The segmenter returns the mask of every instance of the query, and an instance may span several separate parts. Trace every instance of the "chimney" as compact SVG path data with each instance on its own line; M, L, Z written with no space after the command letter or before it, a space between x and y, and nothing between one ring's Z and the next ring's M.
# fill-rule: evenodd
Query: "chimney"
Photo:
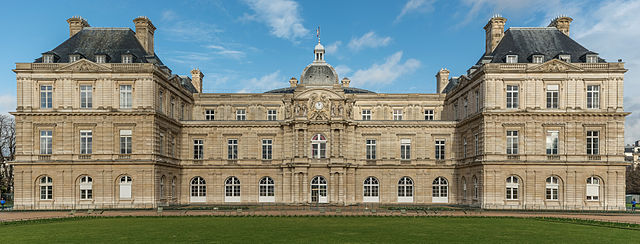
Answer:
M193 85L199 93L202 93L203 85L203 80L204 74L197 68L196 68L191 71L191 77L192 75L191 81Z
M486 51L485 55L491 54L500 42L504 35L504 27L507 19L502 17L499 15L494 15L487 23L484 28L486 32Z
M448 84L449 80L449 75L450 73L448 69L443 68L436 74L437 84L437 93L441 93Z
M135 27L136 36L138 40L149 55L154 55L154 32L156 29L149 18L145 16L141 16L133 20Z
M85 27L90 27L90 26L86 20L80 16L74 16L68 19L67 18L68 25L69 23L70 37L71 37L75 35L75 34L79 32Z
M298 80L294 77L293 77L289 80L290 84L290 87L296 87L298 82Z
M349 87L350 83L350 79L346 77L342 79L342 86L345 87Z
M564 33L565 35L569 36L570 30L570 23L571 23L573 19L569 17L565 16L560 16L555 18L554 18L548 26L549 27L555 27L560 31Z

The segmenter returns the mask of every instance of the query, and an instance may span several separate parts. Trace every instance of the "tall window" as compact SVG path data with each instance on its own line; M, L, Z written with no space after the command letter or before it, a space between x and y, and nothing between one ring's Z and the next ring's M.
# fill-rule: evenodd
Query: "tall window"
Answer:
M434 198L447 198L448 196L448 183L446 179L442 177L437 177L432 183L432 198L433 196L435 203L438 200Z
M434 110L430 110L430 109L428 110L424 110L425 121L426 120L434 120Z
M230 160L234 160L238 159L238 140L236 139L228 139L228 159Z
M316 134L312 139L312 157L315 158L326 158L326 139L323 135L319 134Z
M267 120L272 121L278 120L277 119L277 111L275 110L268 110L267 113Z
M404 199L405 200L409 202L412 202L413 196L413 182L411 178L406 176L404 176L399 180L398 185L398 201L402 203Z
M474 190L474 199L478 199L479 197L479 183L477 177L474 175L472 178Z
M47 109L52 108L52 86L48 85L42 85L44 86L40 86L40 101L41 105L40 108Z
M131 195L132 195L131 191L132 183L132 178L129 176L125 176L127 175L120 177L119 188L119 193L120 199L131 199Z
M453 104L453 108L454 112L453 110L454 120L456 120L457 121L459 116L458 113L458 101L457 101Z
M518 85L507 85L506 94L506 107L510 109L514 109L518 108L519 99L518 94Z
M325 203L328 201L327 196L327 182L325 178L321 176L316 176L312 179L311 184L311 200L312 202L321 203Z
M546 107L549 108L558 108L559 92L559 85L547 85L547 89L546 96L547 103Z
M165 138L164 133L160 133L159 136L158 149L159 154L164 155L165 153L164 148L165 142Z
M376 158L376 140L374 139L367 139L366 142L366 159L369 160L375 160Z
M88 176L85 176L81 177L79 186L80 190L80 199L83 200L87 200L92 199L92 178Z
M225 182L225 197L240 197L240 182L238 178L234 176L230 176L232 177L227 178Z
M159 91L158 100L159 98L158 105L158 110L162 112L164 112L163 108L164 98L164 93L163 91Z
M183 120L184 119L185 105L183 101L181 104L180 116L180 120Z
M236 112L236 120L246 120L246 110L244 109L237 109Z
M370 176L365 179L363 192L364 202L375 202L379 201L379 182L377 178Z
M172 198L176 198L177 194L176 196L176 186L177 178L175 175L172 179L171 184L171 196Z
M587 154L590 155L595 155L599 154L599 131L587 131Z
M169 154L169 156L173 157L177 156L175 154L175 137L172 133L171 135L170 133L168 142L169 144L168 148Z
M558 153L558 138L559 132L557 131L547 131L546 144L546 154L549 155L557 155Z
M40 199L43 200L52 200L52 188L53 190L52 178L48 176L44 176L40 178L40 185L39 183L40 189Z
M194 140L193 141L193 157L194 159L199 160L203 159L203 147L204 147L202 139L196 139Z
M175 104L175 98L173 97L171 97L170 102L170 111L169 111L171 119L172 118L174 118Z
M263 139L262 142L262 159L265 160L271 160L272 158L272 139Z
M463 139L463 157L466 158L467 156L467 140L465 136Z
M461 180L462 182L462 187L463 191L461 192L463 192L462 197L463 195L463 200L466 200L467 198L467 189L466 178L463 176Z
M402 109L394 109L393 112L393 120L402 120L403 118L403 113Z
M592 201L596 201L599 200L599 194L600 182L599 178L595 177L591 177L587 178L586 193L586 200Z
M402 160L410 160L411 158L411 140L409 139L401 139L401 143L400 148L401 155L400 155Z
M80 154L91 154L92 152L92 131L90 130L81 130L80 133Z
M120 130L120 154L131 154L132 152L132 131L130 130Z
M518 198L518 191L519 185L518 178L514 176L511 176L506 179L506 199L509 200L517 200Z
M263 197L267 196L271 196L271 197L275 196L275 187L274 180L270 177L267 176L262 178L259 183L259 196Z
M480 97L479 92L477 89L475 92L476 112L479 112L480 110Z
M438 160L444 160L445 158L445 140L443 139L439 139L435 140L435 159Z
M367 109L363 109L362 112L362 120L371 120L371 110Z
M206 200L206 182L204 178L197 176L192 179L190 183L190 190L191 202L205 202Z
M466 96L463 100L463 118L466 118L468 114L468 99Z
M587 88L587 108L590 109L598 109L599 107L599 92L600 86L598 85L588 85Z
M518 131L507 131L507 144L506 153L509 154L518 154Z
M83 108L92 108L92 86L90 85L80 85L80 107Z
M205 110L205 119L208 120L215 120L215 111L211 109L207 109L209 110Z
M475 150L475 154L473 155L479 155L479 135L476 133L474 136Z
M123 109L128 109L132 108L132 86L130 85L120 85L120 108Z
M546 178L546 199L549 200L558 200L558 193L559 187L558 178L554 176L553 176Z
M52 154L52 130L41 130L40 133L40 154Z

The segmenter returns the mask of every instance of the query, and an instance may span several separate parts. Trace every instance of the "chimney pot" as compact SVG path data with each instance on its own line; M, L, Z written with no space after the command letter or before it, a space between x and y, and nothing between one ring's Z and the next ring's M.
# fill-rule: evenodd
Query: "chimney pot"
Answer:
M149 55L154 55L154 33L156 29L149 18L145 16L141 16L134 19L135 28L136 36L138 40Z
M487 23L484 28L486 32L486 50L485 55L492 53L500 42L504 35L504 27L507 20L499 15L494 15Z

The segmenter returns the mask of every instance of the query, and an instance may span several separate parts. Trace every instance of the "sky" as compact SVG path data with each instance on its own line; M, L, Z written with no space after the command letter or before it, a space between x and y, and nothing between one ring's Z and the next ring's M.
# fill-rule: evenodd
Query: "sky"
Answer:
M460 76L484 54L485 38L484 26L492 15L499 14L508 19L505 27L532 27L547 26L552 18L561 15L573 17L570 36L611 63L621 59L626 63L624 110L633 113L626 119L625 144L640 139L640 43L640 0L617 0L607 1L585 0L410 0L385 1L371 0L337 1L268 0L116 1L60 1L8 1L3 3L3 13L0 17L4 37L0 39L0 113L15 111L16 95L15 63L32 61L66 40L69 34L67 18L78 15L84 17L94 27L134 27L132 20L138 16L148 16L157 28L155 35L155 52L175 74L187 75L192 68L199 68L204 74L204 92L260 92L288 86L290 77L299 78L304 67L313 61L313 48L317 42L316 29L320 26L320 39L326 50L325 60L336 68L340 78L350 77L352 86L382 93L435 93L435 73L442 68L450 69L452 76Z

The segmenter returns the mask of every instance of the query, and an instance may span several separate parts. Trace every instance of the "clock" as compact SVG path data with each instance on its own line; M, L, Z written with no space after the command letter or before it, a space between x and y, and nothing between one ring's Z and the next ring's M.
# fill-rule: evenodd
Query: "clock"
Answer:
M321 110L323 107L323 103L319 101L320 102L316 102L315 105L316 110Z

